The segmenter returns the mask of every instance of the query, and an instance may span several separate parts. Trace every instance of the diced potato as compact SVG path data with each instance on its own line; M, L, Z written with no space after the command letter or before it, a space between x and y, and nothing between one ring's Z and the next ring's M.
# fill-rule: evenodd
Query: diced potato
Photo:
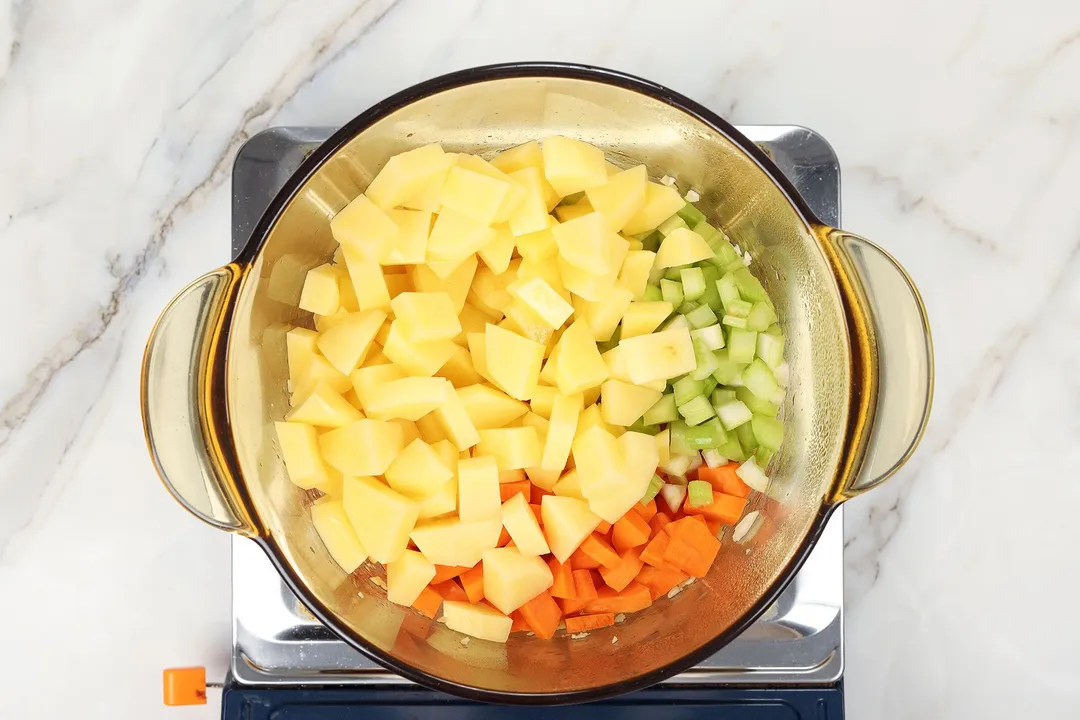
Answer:
M613 270L607 266L609 258L608 244L612 233L605 226L605 218L598 213L590 212L570 220L565 220L551 229L560 257L573 266L593 274L608 274Z
M451 168L442 190L441 205L444 213L446 208L483 225L490 225L495 221L503 202L510 191L511 184L460 166L456 166Z
M434 520L417 526L409 536L426 558L435 564L466 567L472 567L482 560L483 551L496 547L502 528L501 519L473 523L463 522L457 517Z
M639 301L643 300L649 277L655 261L655 252L631 249L624 260L617 279L618 284L626 288L632 292L634 301Z
M398 418L415 421L431 412L447 401L448 396L454 391L449 381L439 377L405 377L400 379L388 381L371 390L363 402L364 410L373 418L390 420Z
M632 292L624 287L615 286L609 293L604 302L595 302L583 301L581 316L585 321L591 331L593 339L601 343L610 340L624 314L631 304L633 296Z
M614 425L610 425L603 421L602 415L598 404L591 404L586 406L579 419L577 432L575 436L575 442L585 434L590 429L594 427L599 427L605 430L609 434L616 438L624 432L625 428Z
M470 355L474 368L481 377L494 384L496 384L488 372L486 362L486 335L484 331L477 333L467 333L467 339Z
M401 426L390 422L365 418L323 434L319 438L320 451L327 462L346 475L382 475L404 446L404 438Z
M414 196L442 174L446 172L451 163L451 159L438 144L430 144L392 156L368 187L365 194L379 207L386 210L399 206Z
M515 297L505 309L506 317L498 323L499 327L531 340L544 346L544 354L547 354L549 348L553 341L555 331L548 322L544 320L519 299Z
M553 408L555 396L557 392L555 388L543 385L538 385L530 402L531 411L546 419L550 419Z
M468 347L467 338L467 334L472 333L484 333L486 324L490 322L497 322L500 318L492 318L474 306L466 302L459 314L459 321L462 328L462 332L454 338L454 342L467 349Z
M542 152L545 176L560 196L566 196L593 187L604 184L607 179L607 174L603 152L594 146L579 140L558 136L549 136L542 141Z
M450 629L480 639L500 643L505 643L510 633L513 622L510 618L485 605L474 605L467 602L453 601L443 601L443 614L446 620L446 626Z
M605 422L616 425L629 426L641 418L644 413L655 404L663 392L644 387L630 384L613 379L609 379L601 385L601 415Z
M566 288L575 295L592 302L601 302L615 286L617 274L599 275L591 273L576 267L567 262L560 256L557 260L559 272Z
M538 142L531 141L524 144L502 151L489 162L492 166L505 173L510 174L525 168L543 168L543 154Z
M688 328L679 328L636 337L620 339L620 344L626 368L632 382L636 384L642 384L661 379L666 380L692 371L697 367L691 338Z
M317 345L319 335L315 331L305 328L296 327L289 330L286 334L286 343L289 377L294 392L302 377L306 375L313 359L318 354Z
M299 303L300 309L319 315L326 316L335 313L340 306L340 296L337 271L331 264L324 264L309 270L306 275Z
M597 488L605 488L622 482L623 462L616 438L601 426L595 426L582 432L575 438L572 448L575 466L579 473L583 495L591 501L596 493Z
M319 450L318 435L314 427L303 423L287 422L276 422L275 427L281 452L290 480L300 488L325 490L338 482L335 471L326 465Z
M449 294L444 292L424 293L412 292L400 294L391 301L391 307L405 339L414 343L453 339L462 330L457 315L457 311Z
M518 299L549 327L553 330L559 328L573 313L573 307L554 289L542 278L537 277L526 279L519 279L507 288L510 294Z
M556 495L545 495L541 503L541 512L544 533L552 553L559 562L564 563L570 556L601 522L601 518L592 512L585 501L572 497Z
M483 555L484 598L504 614L509 614L553 585L553 578L550 568L539 556L523 554L518 548L504 547L485 551Z
M618 482L596 486L590 491L588 487L583 487L589 499L589 506L591 510L606 521L614 523L639 502L643 496L658 465L658 456L655 442L652 436L635 432L627 432L618 438L619 449L623 460L623 476Z
M491 309L487 314L499 313L500 317L505 308L513 299L507 288L507 277L495 275L493 271L485 266L478 268L474 278L471 290L483 303L482 309Z
M387 421L400 427L402 431L403 445L407 445L413 441L420 438L419 430L415 422L400 418L396 418Z
M317 333L323 333L332 328L348 317L349 312L340 306L337 311L330 315L322 316L316 315L314 319Z
M556 375L558 367L558 360L559 342L556 342L542 368L539 378L539 382L547 385L553 387L557 385Z
M401 208L424 211L433 213L438 211L444 183L452 165L448 164L445 168L433 175L416 193L400 203Z
M438 490L423 497L420 501L419 519L424 520L443 516L455 512L457 508L458 486L456 476L442 485Z
M624 339L652 333L659 326L671 315L674 309L670 302L660 301L635 301L627 308L623 317L620 338Z
M536 429L540 438L542 447L551 421L533 412L528 412L520 417L517 423L512 425L519 427L532 427Z
M446 441L446 435L434 412L417 419L416 423L421 437L426 442L433 445L441 441ZM455 453L457 452L455 447Z
M318 340L318 348L326 359L341 373L347 375L357 368L363 362L371 347L375 336L387 318L386 314L378 309L364 312L348 313L346 317L332 328L322 333Z
M578 202L571 205L560 205L554 209L554 213L560 223L566 223L594 212L593 208L587 199L583 199Z
M404 378L406 374L399 367L391 363L377 365L370 365L359 368L352 373L350 377L353 389L364 408L370 402L371 394L385 383Z
M559 343L559 355L557 368L555 374L558 387L563 395L572 395L593 387L598 387L608 376L608 369L600 355L588 326L583 319L577 319L564 332Z
M451 274L444 279L438 276L426 265L418 265L410 268L409 274L415 292L446 292L451 298L458 313L460 313L464 305L478 265L477 257L472 256L466 258Z
M292 422L305 423L322 427L338 428L362 418L362 413L342 398L341 394L335 391L324 381L319 381L314 386L300 405L295 408L288 414L287 419Z
M358 310L376 310L390 311L390 294L381 267L374 258L368 258L349 246L342 246L345 260L357 300Z
M611 177L606 183L586 190L586 195L592 207L605 218L607 228L615 233L619 231L644 207L648 175L645 165L640 165L620 172Z
M496 234L495 238L480 248L477 253L494 275L500 275L506 271L510 264L515 246L514 237L507 225L501 225L496 228Z
M436 567L418 551L406 550L399 558L387 564L387 599L391 602L406 606L411 606L434 577L436 573Z
M459 451L465 451L477 444L481 440L479 435L456 393L450 393L445 403L435 410L434 413L444 433Z
M555 495L566 497L572 497L581 500L585 500L581 490L580 481L576 468L566 472L556 483L552 490Z
M438 340L430 342L411 342L406 339L399 325L399 321L395 320L390 326L390 332L382 352L396 365L409 374L429 377L435 374L453 354L456 346L451 339Z
M487 225L468 218L454 211L447 209L439 214L429 236L427 252L430 267L432 262L460 263L496 237L496 231ZM445 279L447 275L432 268L439 277Z
M419 505L372 477L346 477L344 481L343 500L345 511L362 545L374 560L386 564L398 559L406 549L409 538L418 517Z
M657 183L650 182L646 185L644 206L623 226L622 232L628 235L635 235L654 230L664 221L683 208L685 202L677 189Z
M684 227L680 227L671 232L662 242L657 252L655 263L656 268L667 268L695 263L713 257L714 252L702 236Z
M438 491L454 474L429 444L420 439L415 439L396 455L385 471L385 477L391 488L409 497L420 498Z
M549 258L554 258L559 251L551 227L554 221L552 217L547 228L533 233L517 236L515 240L519 254L524 258L532 262L539 262Z
M398 237L399 230L397 224L381 209L372 202L367 196L362 194L358 196L332 218L330 226L333 237L341 246L351 248L366 257L377 260L383 256L386 251Z
M508 230L515 236L520 236L545 230L548 226L548 207L545 189L553 194L554 192L544 178L540 170L536 168L526 168L512 175L513 180L524 189L524 198L509 217Z
M488 385L476 384L457 389L457 395L475 427L479 430L501 428L528 412L529 406Z
M542 456L542 448L537 431L532 427L520 427L516 428L502 428L479 431L480 440L474 452L474 456L489 456L494 458L500 472L539 466Z
M561 199L558 194L546 179L541 166L522 168L510 173L511 177L532 193L538 194L544 203L545 212L549 213L557 206ZM550 217L546 220L550 225Z
M347 573L353 573L367 558L367 553L361 543L346 514L342 501L326 497L321 499L312 505L310 510L313 526L334 561Z
M551 491L559 479L562 470L548 470L541 467L525 468L526 475L533 485L547 491Z
M500 387L517 400L529 400L536 387L544 355L544 345L490 324L486 326L485 338L486 352L485 364L487 372Z
M407 274L384 274L384 280L388 294L391 300L404 292L412 292L414 289L411 277Z
M437 372L437 376L448 379L456 389L482 382L483 378L475 370L469 351L456 343L454 352L448 360Z
M359 303L347 271L344 266L344 261L342 258L341 264L334 264L337 269L340 305L339 310L351 313L359 311ZM338 250L341 250L340 245Z
M630 379L623 360L623 353L620 347L617 345L602 355L602 357L609 370L609 378L628 383L632 382Z
M565 395L557 392L554 400L540 465L543 470L561 472L566 464L575 435L579 416L583 409L583 399L581 394ZM553 486L554 480L549 487L543 488L550 490Z
M430 211L394 209L387 212L388 217L397 225L398 233L388 244L381 257L380 265L407 265L424 263L426 259L426 248L433 215Z
M349 377L343 374L321 355L314 355L310 360L306 373L293 383L290 403L294 406L302 404L308 397L315 385L322 382L328 385L335 393L344 394L350 387Z
M458 460L458 513L462 522L478 522L500 518L501 501L499 487L499 470L493 457L480 456Z
M657 448L658 458L658 467L667 465L670 460L670 430L666 428L654 436L655 443Z

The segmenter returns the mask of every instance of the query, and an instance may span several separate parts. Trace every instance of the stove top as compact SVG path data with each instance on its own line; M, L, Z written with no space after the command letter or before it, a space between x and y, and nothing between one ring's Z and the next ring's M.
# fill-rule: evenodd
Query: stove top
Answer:
M842 510L837 511L796 579L764 617L724 649L693 668L666 681L669 685L707 687L742 686L793 687L837 684L843 674L843 615ZM232 549L233 589L233 644L230 681L239 686L404 686L412 683L382 668L336 637L311 616L281 580L273 565L253 542L234 537ZM333 130L328 128L271 128L251 138L238 153L233 172L232 253L243 247L264 210L291 173ZM823 137L805 128L790 126L745 126L738 128L771 156L822 221L838 227L840 184L838 159Z

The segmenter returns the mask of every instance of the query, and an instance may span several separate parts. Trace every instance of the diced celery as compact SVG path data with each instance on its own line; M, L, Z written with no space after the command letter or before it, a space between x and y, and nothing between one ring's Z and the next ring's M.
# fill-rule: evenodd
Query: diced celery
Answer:
M684 315L676 314L665 322L661 327L661 330L684 329L691 329Z
M725 239L724 241L712 246L715 254L711 264L722 269L738 261L741 265L741 259L731 244Z
M684 404L678 406L678 412L690 426L696 426L715 416L715 412L711 405L705 397L699 395Z
M754 434L751 423L745 423L734 429L735 434L738 439L741 446L746 452L751 453L760 445Z
M738 328L732 328L728 333L728 347L729 357L733 362L746 363L750 363L754 358L756 347L757 334L751 331Z
M745 386L758 397L777 404L782 403L784 392L777 382L771 371L759 357L753 361L743 372L742 379Z
M688 489L687 502L693 507L703 507L712 503L712 486L708 481L696 480L688 482L687 491Z
M783 336L782 330L778 324L772 324L766 331L767 333L781 337Z
M673 393L675 402L677 406L681 406L703 393L704 388L704 384L701 380L696 380L688 376L684 376L673 383Z
M756 355L763 360L767 366L774 370L783 363L784 338L769 332L759 334L757 340Z
M693 341L696 364L695 368L689 375L692 379L704 381L709 378L719 365L712 351L699 341ZM707 392L703 389L702 394L707 395Z
M671 455L686 456L696 452L696 448L692 447L688 440L688 435L690 428L686 423L681 420L676 420L671 423L670 428L670 433L669 448Z
M694 232L702 236L711 247L715 247L717 243L724 240L724 234L716 228L704 220L692 226Z
M760 446L754 451L754 457L757 465L761 468L766 468L777 451Z
M765 290L759 280L753 276L746 267L741 267L733 271L734 277L740 293L743 299L752 302L764 302L771 303Z
M642 243L642 249L647 251L656 252L658 249L663 239L663 235L655 230L648 233L644 237L639 239Z
M677 213L687 224L689 228L705 221L705 215L690 202L686 202L682 208Z
M657 230L665 237L678 228L690 228L684 219L677 214L672 216L660 224Z
M716 468L727 464L728 459L720 454L716 449L705 449L701 453L704 463L711 468Z
M642 505L646 505L655 498L664 484L663 479L658 475L654 473L649 485L644 495L640 501Z
M684 300L684 302L676 307L676 313L683 315L687 315L698 307L698 304L690 300Z
M733 377L726 385L730 388L734 388L743 387L744 385L742 378L742 372Z
M704 295L705 289L705 281L704 274L701 268L692 267L680 270L680 278L683 288L684 298L687 300L696 300Z
M722 324L729 327L740 329L745 329L747 326L747 322L745 318L727 314L723 316Z
M713 376L721 385L731 385L734 380L740 376L747 364L731 361L728 348L714 353L718 363L718 368L714 371Z
M562 206L574 205L585 197L585 191L580 191L575 193L572 193L562 198L562 199L557 205Z
M748 318L753 306L751 303L741 300L734 300L724 305L725 314L731 315L742 318Z
M705 290L699 301L708 305L716 312L721 312L723 307L716 284L720 277L719 270L710 264L706 263L700 264L705 280Z
M725 341L721 325L714 324L709 326L692 330L691 334L692 340L699 341L710 350L717 350L725 348ZM708 306L701 306L706 308Z
M746 460L747 454L742 448L736 436L737 435L731 434L726 441L717 447L716 451L730 460L737 462L742 462Z
M718 294L720 297L723 307L734 301L740 300L738 288L733 274L729 273L722 276L716 283Z
M719 420L714 417L695 427L688 427L686 433L686 442L695 450L716 449L726 442L729 436L724 430Z
M711 375L703 379L704 384L703 391L703 395L710 398L712 394L718 384L716 380Z
M751 412L747 406L738 400L733 400L714 409L725 430L732 430L743 424L751 421L753 417Z
M708 305L700 305L685 313L684 314L691 327L698 329L716 325L718 321L716 316Z
M684 297L682 286L680 282L673 280L665 279L660 280L660 285L661 299L672 304L672 307L677 307L682 304Z
M775 417L779 411L779 405L760 398L750 391L749 388L742 387L732 391L736 398L742 402L756 415L762 415L770 417Z
M666 498L667 494L672 492L671 488L678 488L682 493L677 503L680 507L685 494L686 479L684 475L688 472L693 460L693 455L681 455L673 454L666 465L660 466L668 475L667 481L661 491L661 496ZM694 455L697 454L695 450Z
M783 422L775 418L762 415L752 415L752 427L754 434L760 445L774 451L780 448L783 438Z
M657 285L647 284L643 294L643 300L646 302L654 302L663 300L661 289Z
M754 303L747 317L747 325L748 329L761 332L767 329L777 318L776 314L770 306L763 302Z
M666 279L676 281L681 281L681 267L672 267L664 270L663 277ZM683 291L685 296L685 288Z
M714 389L710 396L710 399L715 408L737 399L737 391L726 388L722 389Z
M678 414L676 406L675 399L673 394L664 394L656 403L645 412L642 419L646 425L653 426L665 423L673 422L678 419Z

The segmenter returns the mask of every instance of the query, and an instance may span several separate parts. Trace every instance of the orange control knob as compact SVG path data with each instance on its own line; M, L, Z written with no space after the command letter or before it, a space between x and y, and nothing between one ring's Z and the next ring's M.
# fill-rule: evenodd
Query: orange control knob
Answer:
M185 668L168 668L163 671L163 696L164 704L168 706L193 705L207 704L207 692L206 672L204 667L187 667Z

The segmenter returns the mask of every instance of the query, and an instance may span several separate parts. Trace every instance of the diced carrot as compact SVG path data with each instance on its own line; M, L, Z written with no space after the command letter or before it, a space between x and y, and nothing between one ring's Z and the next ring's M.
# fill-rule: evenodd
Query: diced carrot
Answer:
M637 575L642 568L639 548L629 548L620 553L620 564L614 568L601 567L599 571L606 584L617 591L622 591Z
M573 570L585 569L586 570L600 567L600 563L596 560L583 552L580 547L574 551L569 559L569 564Z
M669 568L668 564L664 559L664 553L670 541L670 537L667 533L661 532L654 536L641 552L640 558L644 563L657 568Z
M671 516L666 512L662 511L658 511L650 521L651 534L655 537L656 535L660 534L664 527L671 522Z
M531 489L531 494L529 499L529 503L538 505L542 504L542 498L546 495L551 495L552 493L539 487L540 486L533 485Z
M505 502L518 493L524 494L527 500L530 496L532 484L527 480L501 483L499 487L502 502Z
M523 616L519 609L511 612L510 617L512 620L511 632L519 631L524 632L531 630L530 626Z
M646 504L637 503L633 507L634 511L642 517L646 522L650 521L657 512L657 507L655 497Z
M469 601L474 604L479 602L484 598L483 579L483 564L479 564L467 571L460 576L461 583Z
M586 605L586 611L590 613L606 612L619 613L631 613L647 608L652 604L652 598L649 588L636 581L632 581L622 591L618 592L608 586L603 586L597 589L597 598Z
M581 611L590 602L597 598L598 592L591 571L586 569L572 571L575 588L575 597L560 600L563 612L567 615Z
M614 568L618 566L621 562L618 554L604 538L594 532L582 542L580 548L582 552L591 557L605 567Z
M511 541L511 537L509 533L504 526L501 530L497 545L497 547L503 547L507 545Z
M462 587L456 580L452 579L438 584L432 584L430 587L438 593L444 600L465 602L470 601L468 596Z
M709 529L713 534L714 536L718 536L721 531L725 525L723 521L712 519L706 518L706 523Z
M562 618L562 612L558 604L546 590L523 605L518 611L528 624L532 631L540 638L549 639L553 636Z
M600 535L607 535L610 531L612 527L612 524L607 522L602 519L600 523L594 531Z
M721 467L713 468L703 466L698 469L698 479L709 482L715 491L726 494L744 498L750 494L751 489L738 476L735 470L739 467L737 463L729 463Z
M457 577L468 570L468 567L454 566L435 565L436 570L436 574L429 584L436 585L450 579Z
M614 524L612 534L612 544L617 551L621 552L626 549L643 545L649 540L650 530L648 523L642 516L634 512L628 512Z
M536 519L538 524L542 526L543 524L540 504L530 504L529 506Z
M666 594L676 585L686 580L689 576L682 571L672 568L661 568L645 565L635 580L648 588L653 601Z
M746 498L713 491L711 504L696 507L689 504L689 497L684 504L683 510L688 515L700 515L707 519L719 520L722 524L735 525L741 517L746 503Z
M566 630L568 634L576 634L614 625L614 613L610 612L603 612L594 614L571 617L567 617L565 621L566 625Z
M501 471L499 474L499 480L500 484L524 481L527 479L524 470L520 469L514 469L516 470Z
M720 548L720 542L709 530L704 522L694 522L702 516L693 516L671 526L677 526L664 553L664 560L671 566L681 570L695 577L704 577L708 572Z
M434 619L444 599L441 595L430 587L425 587L411 606L430 619Z
M573 598L575 594L574 581L570 564L560 563L556 558L552 557L547 560L548 566L552 573L553 577L553 584L550 589L551 596L558 598Z
M703 516L699 515L693 515L691 516L684 516L675 520L664 527L664 531L671 536L674 536L683 523L695 522L707 529L707 525Z

